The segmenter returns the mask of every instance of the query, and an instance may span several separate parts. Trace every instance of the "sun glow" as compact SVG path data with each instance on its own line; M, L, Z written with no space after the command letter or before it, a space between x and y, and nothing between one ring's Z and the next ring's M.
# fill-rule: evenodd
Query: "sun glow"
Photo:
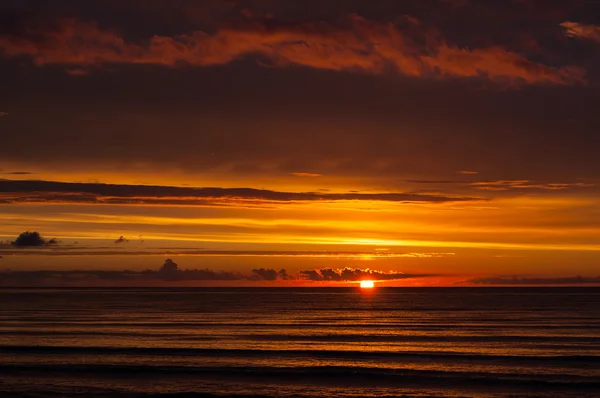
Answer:
M374 282L369 280L365 280L360 282L360 288L366 289L370 289L374 288Z

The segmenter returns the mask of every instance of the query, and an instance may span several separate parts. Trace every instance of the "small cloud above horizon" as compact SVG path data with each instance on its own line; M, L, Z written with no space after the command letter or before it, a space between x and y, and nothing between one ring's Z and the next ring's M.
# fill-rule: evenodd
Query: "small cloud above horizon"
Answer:
M116 244L120 244L129 242L129 240L123 236L121 236L113 242Z
M32 175L36 173L24 171L14 171L12 172L4 172L0 174L7 175Z
M291 174L296 177L306 177L310 178L321 177L324 175L315 173L300 172L296 172Z

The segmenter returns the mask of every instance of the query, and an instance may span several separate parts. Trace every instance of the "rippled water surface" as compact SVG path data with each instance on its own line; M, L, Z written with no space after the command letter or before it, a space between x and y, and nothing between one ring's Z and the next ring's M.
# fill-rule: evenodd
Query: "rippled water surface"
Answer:
M141 397L225 395L294 397L315 396L497 396L600 397L600 288L438 288L432 289L380 288L368 292L357 289L300 289L284 288L200 289L2 289L0 295L0 394L9 397Z

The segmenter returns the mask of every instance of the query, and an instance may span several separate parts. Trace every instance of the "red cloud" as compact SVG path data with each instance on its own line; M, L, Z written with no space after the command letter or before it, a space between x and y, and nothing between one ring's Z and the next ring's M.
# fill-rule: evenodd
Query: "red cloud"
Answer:
M569 21L565 21L559 25L565 29L565 35L572 37L587 39L600 43L600 25L583 24Z
M534 62L521 55L497 46L471 49L458 47L408 21L408 30L391 23L381 24L355 15L344 20L343 28L326 23L305 23L288 26L283 26L254 23L241 28L228 27L211 34L199 31L175 37L155 36L145 43L130 42L115 32L101 29L94 23L70 19L61 21L53 30L35 31L23 36L0 36L0 50L10 57L30 56L36 65L59 64L71 67L90 67L108 63L151 64L169 66L184 64L199 66L225 64L250 55L261 56L274 66L299 65L312 68L334 70L356 70L379 74L391 71L410 76L427 77L482 77L498 82L565 85L583 82L585 71L574 66L556 67Z

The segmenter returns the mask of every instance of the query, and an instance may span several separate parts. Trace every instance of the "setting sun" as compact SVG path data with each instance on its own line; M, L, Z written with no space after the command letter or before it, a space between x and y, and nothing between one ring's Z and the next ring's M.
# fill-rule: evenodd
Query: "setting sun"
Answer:
M374 288L374 282L369 280L365 280L360 282L360 287L364 289L369 289Z

